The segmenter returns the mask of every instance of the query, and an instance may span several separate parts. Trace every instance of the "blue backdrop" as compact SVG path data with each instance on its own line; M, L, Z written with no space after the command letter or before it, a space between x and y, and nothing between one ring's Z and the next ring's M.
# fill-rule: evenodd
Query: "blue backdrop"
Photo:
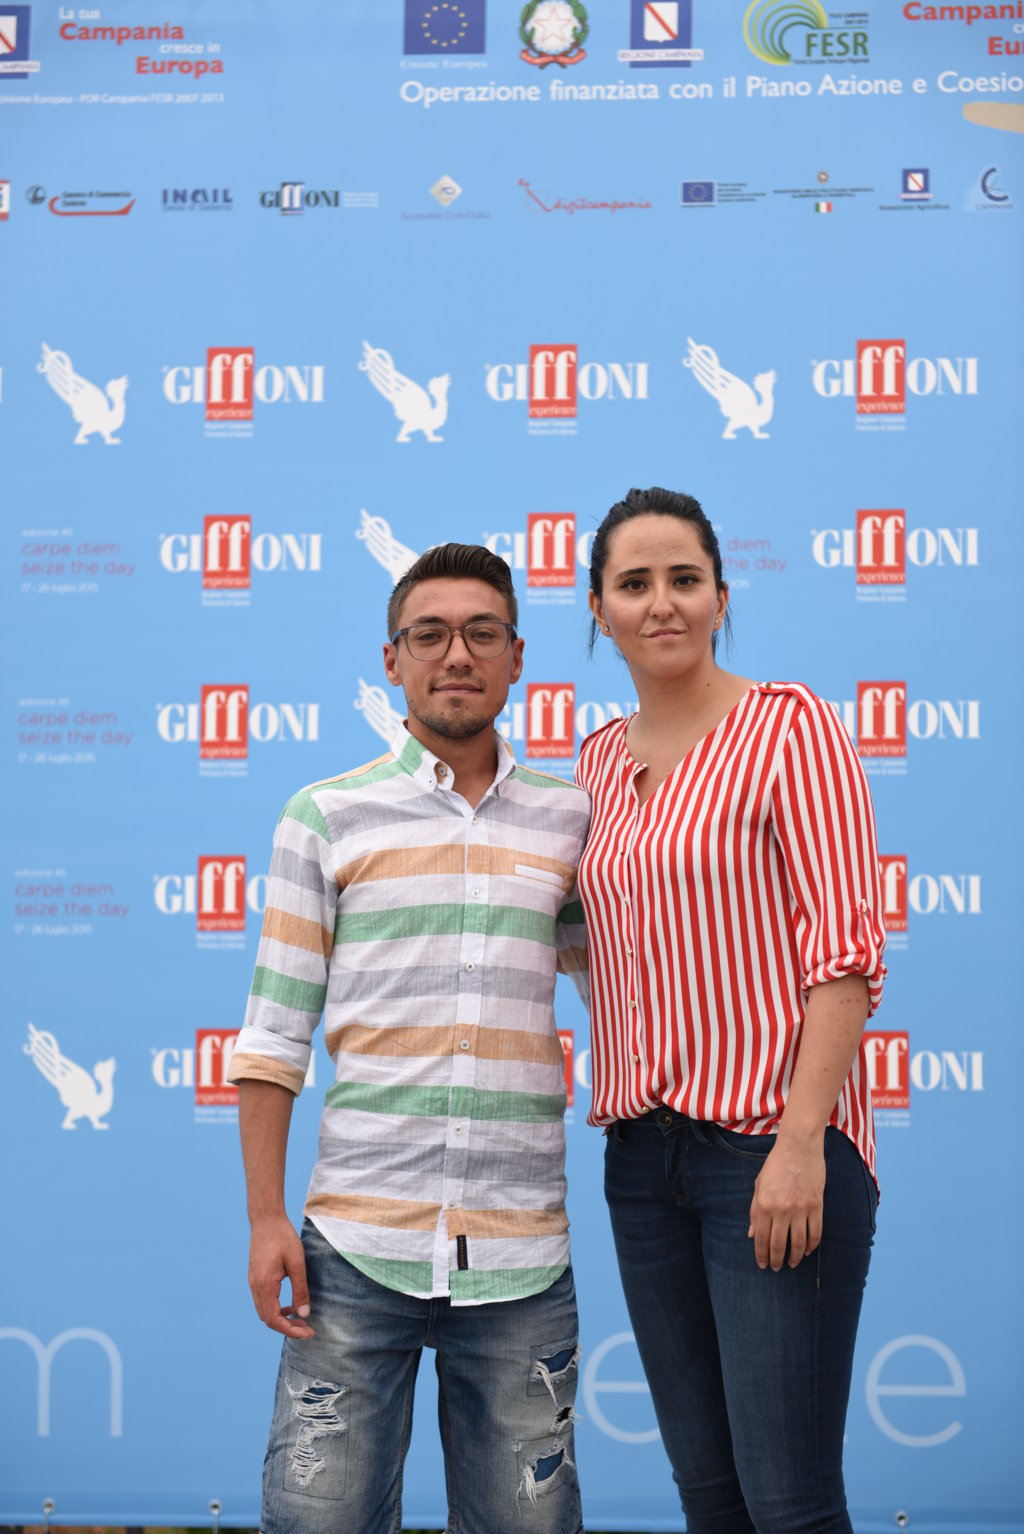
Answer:
M510 560L520 587L527 670L502 723L522 756L567 773L583 733L634 705L624 666L585 659L586 555L596 521L631 484L663 483L699 495L719 529L732 595L735 670L767 679L798 677L840 705L872 777L885 870L891 978L873 1042L882 1204L849 1410L846 1478L858 1528L1024 1529L1020 1467L1019 1019L1011 1013L1020 863L1019 756L1019 441L1024 6L888 4L835 12L813 0L400 1L0 5L0 238L6 299L0 337L9 862L1 1127L9 1243L0 1283L2 1521L98 1523L204 1522L253 1523L278 1348L250 1308L235 1093L222 1081L253 963L273 824L292 790L379 754L398 695L382 689L383 610L394 577L431 542L481 539ZM681 1521L618 1284L600 1192L600 1136L584 1124L590 1095L586 1018L567 989L559 1009L571 1085L570 1202L584 1344L577 1453L589 1526L676 1529ZM443 1521L444 1485L425 1365L406 1480L409 1524ZM298 1220L329 1063L322 1052L295 1115L287 1192Z

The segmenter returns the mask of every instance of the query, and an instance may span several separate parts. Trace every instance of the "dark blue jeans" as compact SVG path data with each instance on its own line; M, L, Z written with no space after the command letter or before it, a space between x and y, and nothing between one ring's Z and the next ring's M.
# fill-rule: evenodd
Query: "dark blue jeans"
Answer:
M660 1108L635 1121L618 1121L607 1131L605 1189L628 1310L690 1534L851 1534L842 1473L843 1440L857 1325L870 1257L877 1199L875 1186L854 1145L834 1127L825 1131L826 1180L822 1242L796 1269L759 1270L747 1230L754 1181L775 1141L774 1135L745 1136Z

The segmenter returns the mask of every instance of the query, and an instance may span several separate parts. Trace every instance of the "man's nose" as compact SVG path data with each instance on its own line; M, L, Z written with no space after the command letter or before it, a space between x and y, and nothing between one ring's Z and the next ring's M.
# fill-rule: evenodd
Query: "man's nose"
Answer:
M451 645L445 659L445 665L454 668L465 668L472 667L474 659L465 641L464 635L460 632L453 632Z

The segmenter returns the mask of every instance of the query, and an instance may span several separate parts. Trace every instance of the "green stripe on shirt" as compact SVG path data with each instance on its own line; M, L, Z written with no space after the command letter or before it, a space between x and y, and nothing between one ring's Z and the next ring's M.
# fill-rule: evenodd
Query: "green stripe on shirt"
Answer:
M415 1117L454 1117L497 1122L535 1123L561 1120L565 1104L564 1093L546 1094L518 1092L493 1092L470 1087L443 1087L400 1085L377 1085L338 1080L329 1088L325 1096L325 1107Z
M327 990L326 984L317 984L281 974L267 967L257 966L254 973L251 989L252 995L264 998L284 1007L319 1016L324 1006Z
M466 931L482 933L490 937L517 938L554 946L556 921L548 914L520 907L471 905L460 903L441 903L408 906L368 912L349 913L339 910L335 928L335 943L373 942L408 939L412 937L452 935Z

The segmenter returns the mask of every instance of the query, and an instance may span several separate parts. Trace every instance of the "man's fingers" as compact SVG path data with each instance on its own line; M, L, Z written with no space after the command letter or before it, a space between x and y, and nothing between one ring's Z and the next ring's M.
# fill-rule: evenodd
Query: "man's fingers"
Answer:
M807 1252L807 1224L803 1219L799 1219L790 1225L789 1232L789 1267L796 1268Z
M292 1302L291 1308L300 1318L307 1318L310 1312L309 1296L304 1253L300 1246L297 1255L288 1262L288 1276L291 1284Z

